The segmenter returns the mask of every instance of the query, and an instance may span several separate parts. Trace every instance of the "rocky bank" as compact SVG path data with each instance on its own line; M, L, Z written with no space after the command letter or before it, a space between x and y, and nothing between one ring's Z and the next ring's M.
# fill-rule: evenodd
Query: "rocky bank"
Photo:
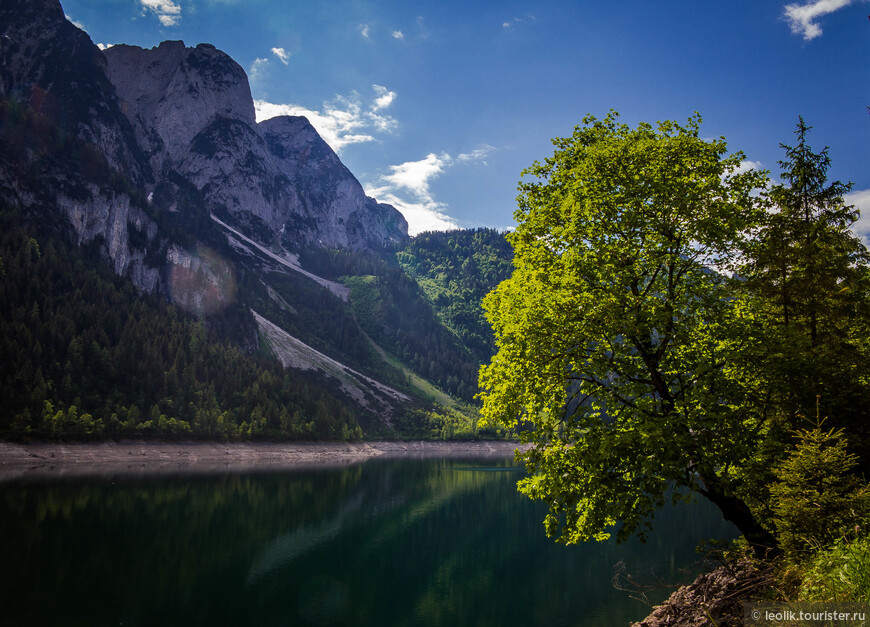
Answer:
M678 589L661 605L655 607L653 612L642 621L634 623L631 627L738 627L744 625L743 616L743 604L751 600L753 596L770 583L770 573L766 570L760 570L752 562L742 561L721 566L710 572L699 575L693 582Z

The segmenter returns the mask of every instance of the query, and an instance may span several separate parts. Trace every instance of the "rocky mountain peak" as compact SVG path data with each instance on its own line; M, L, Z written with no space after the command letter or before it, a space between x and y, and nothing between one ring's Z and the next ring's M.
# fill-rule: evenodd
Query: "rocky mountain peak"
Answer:
M270 154L283 172L289 173L290 179L299 193L304 209L309 216L318 220L331 235L327 242L320 234L311 234L330 246L356 248L389 246L400 242L407 237L407 223L404 217L390 205L384 205L366 196L361 185L305 117L297 116L279 116L259 123L258 127L264 138Z
M0 98L10 115L0 130L16 140L0 144L0 200L32 212L66 218L69 236L80 245L96 241L118 274L129 275L143 291L164 290L168 269L200 242L215 238L211 215L262 245L298 250L310 246L373 248L401 242L407 238L407 223L397 210L366 197L362 187L305 118L285 118L257 125L248 78L239 64L210 43L188 48L182 41L168 41L150 49L119 44L101 52L86 33L67 21L58 0L0 0Z
M168 41L148 50L133 46L119 45L106 50L109 76L122 101L122 107L135 126L137 140L149 155L156 181L168 170L180 173L194 184L215 207L222 208L240 226L270 242L279 237L290 248L317 246L361 248L380 247L405 240L408 226L399 211L366 197L362 186L305 118L280 117L257 124L248 80L242 68L227 55L208 43L189 48L179 41Z
M147 50L136 46L122 45L114 46L105 51L109 76L122 102L122 106L137 128L137 138L145 149L152 153L165 152L173 162L183 158L193 138L218 118L234 119L250 126L255 126L255 115L250 88L244 70L226 54L207 43L190 49L181 41L165 41L158 46Z
M133 131L126 117L122 114L107 75L106 60L87 34L67 21L58 0L3 0L0 4L0 96L30 107L38 114L51 120L66 132L96 147L112 166L125 172L127 177L137 183L143 183L147 178L141 153L132 138Z

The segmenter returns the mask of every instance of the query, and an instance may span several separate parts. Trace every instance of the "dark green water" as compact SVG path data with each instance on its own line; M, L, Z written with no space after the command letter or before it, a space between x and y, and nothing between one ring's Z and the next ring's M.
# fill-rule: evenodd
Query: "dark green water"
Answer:
M542 534L543 507L516 493L515 482L522 475L507 462L377 460L351 467L266 474L161 477L149 479L106 478L0 484L0 625L279 625L488 626L565 625L594 627L623 626L646 615L648 607L611 586L614 566L620 562L641 580L684 581L692 575L680 570L698 560L694 548L701 539L733 536L733 530L705 503L660 512L655 532L646 544L610 542L568 547L554 544ZM662 588L649 596L658 602L668 593Z

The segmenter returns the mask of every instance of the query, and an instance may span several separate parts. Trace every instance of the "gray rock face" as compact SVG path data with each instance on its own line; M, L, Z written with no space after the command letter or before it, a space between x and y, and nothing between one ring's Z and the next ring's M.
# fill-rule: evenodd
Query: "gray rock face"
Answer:
M329 246L359 248L373 245L381 247L400 242L407 234L407 223L403 216L390 205L381 204L366 196L359 182L341 162L335 153L319 135L305 117L279 116L258 124L270 152L282 172L286 174L299 194L303 207L301 217L318 226L306 233L308 241L320 241Z
M101 240L115 271L130 278L145 292L160 289L161 271L145 263L146 251L131 245L131 228L152 241L157 235L157 226L141 209L133 205L129 195L118 190L106 173L112 170L123 172L129 182L139 187L150 183L150 168L135 139L132 125L122 112L108 77L106 59L86 34L68 22L56 0L4 0L0 5L0 97L32 108L37 125L52 124L81 143L68 154L55 155L50 133L29 130L31 136L16 153L4 151L5 159L0 159L0 196L8 202L33 210L48 208L59 211L71 224L75 240L80 244ZM20 131L28 136L25 123ZM69 162L70 158L78 162L73 167ZM37 167L27 168L32 161Z
M180 161L188 150L194 137L219 118L236 120L249 126L255 125L255 115L251 93L245 73L230 57L207 44L201 44L195 48L186 48L182 41L166 41L149 51L135 46L117 45L104 51L110 79L122 101L122 107L135 126L137 139L152 156L166 156L174 162Z
M157 290L161 284L161 273L159 268L149 267L145 261L146 251L129 245L133 229L148 241L157 237L157 226L143 211L132 205L127 194L109 195L94 187L89 198L83 199L71 198L61 194L56 197L57 206L66 214L73 227L79 244L88 243L100 237L105 243L116 274L129 276L136 286L148 293Z
M397 210L366 197L361 186L305 118L281 117L257 125L249 85L243 69L224 53L207 44L187 49L182 42L166 42L149 50L131 46L115 46L105 51L110 77L122 101L122 108L133 123L139 144L148 153L156 180L170 168L194 183L210 203L223 208L241 225L265 239L278 240L292 247L316 245L343 248L383 247L407 238L407 223Z
M300 200L288 177L278 169L256 127L231 118L219 117L194 137L189 149L175 165L177 170L194 183L214 205L222 206L241 223L255 228L259 224L265 225L273 240L289 219L303 210Z
M60 128L96 148L112 167L121 171L135 184L144 184L147 179L144 157L133 139L133 128L121 112L111 84L108 79L106 62L102 54L86 34L67 21L57 0L3 0L0 4L0 97L13 99L56 123Z
M242 68L224 53L205 43L189 49L181 42L166 42L150 50L120 45L103 52L84 33L66 20L58 0L0 0L0 173L0 203L29 225L53 230L80 245L93 243L119 275L127 276L141 291L161 293L186 311L211 319L245 348L255 349L260 337L252 314L237 305L262 293L249 286L259 281L273 298L284 299L266 282L276 260L286 270L312 279L341 298L346 289L300 268L297 256L277 246L380 247L407 239L407 223L397 210L366 197L360 185L304 118L284 118L257 125L249 84ZM384 403L404 402L404 398L386 393ZM287 302L284 311L298 316Z

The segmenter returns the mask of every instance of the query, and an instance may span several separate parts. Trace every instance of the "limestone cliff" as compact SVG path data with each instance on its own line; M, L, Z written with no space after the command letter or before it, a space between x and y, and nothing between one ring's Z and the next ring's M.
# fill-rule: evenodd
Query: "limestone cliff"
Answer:
M257 125L249 85L243 69L224 53L205 43L189 49L181 42L165 42L149 50L131 46L115 46L105 51L109 76L121 100L121 107L134 125L139 143L148 154L156 181L172 170L194 183L209 202L262 239L280 240L291 248L315 245L342 248L382 247L403 241L407 236L407 223L397 210L366 197L360 184L304 118L277 118Z
M328 246L359 248L371 245L384 247L399 242L407 236L407 223L402 215L391 206L380 203L366 196L359 182L341 162L335 153L320 136L305 117L280 116L261 122L258 126L264 138L270 154L298 192L303 208L299 215L302 219L297 229L304 230L306 224L317 224L318 228L307 227L307 239L312 242L317 238ZM324 239L324 232L330 236Z
M160 288L160 269L145 263L146 251L130 245L129 226L156 237L156 223L132 203L126 188L143 188L151 183L150 168L134 137L133 127L122 112L106 72L108 67L102 54L86 34L67 21L57 0L4 0L0 6L0 98L4 103L2 127L4 136L0 164L0 200L20 206L51 221L65 217L71 228L71 238L81 245L99 238L116 273L129 275L142 290L151 291ZM118 185L121 175L126 185Z
M100 50L93 44L88 36L65 19L62 8L56 0L4 0L0 5L0 98L13 100L29 106L58 125L61 129L95 147L113 168L123 171L127 178L141 186L147 179L142 154L133 138L132 126L120 110L116 96L106 74L107 64Z

